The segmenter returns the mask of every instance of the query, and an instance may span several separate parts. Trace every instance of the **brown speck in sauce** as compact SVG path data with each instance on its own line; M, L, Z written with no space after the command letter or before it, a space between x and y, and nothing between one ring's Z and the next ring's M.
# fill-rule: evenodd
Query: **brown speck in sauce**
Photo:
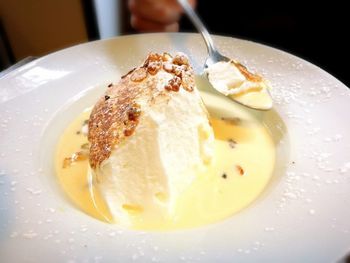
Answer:
M77 131L76 134L79 135L81 134L81 131Z
M106 95L105 95L104 99L105 97L105 101L106 101L111 98L109 97L111 96Z
M237 143L236 141L232 139L228 139L228 141L229 147L233 149L233 147L234 149Z
M221 117L221 120L225 121L228 124L235 125L239 125L241 121L241 119L236 117Z
M241 176L245 175L244 174L244 171L242 167L240 165L236 165L236 168Z
M225 173L223 173L222 176L223 179L227 179L227 174Z
M81 145L81 149L88 150L89 148L89 143L85 143Z
M111 82L108 86L108 88L112 87L113 85Z

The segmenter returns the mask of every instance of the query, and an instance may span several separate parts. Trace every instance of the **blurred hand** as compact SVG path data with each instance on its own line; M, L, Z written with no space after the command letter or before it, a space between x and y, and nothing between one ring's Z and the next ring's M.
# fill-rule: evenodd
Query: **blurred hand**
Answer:
M128 6L131 13L131 26L135 29L142 32L158 32L162 31L167 32L175 32L179 30L179 21L183 12L181 7L176 0L128 0ZM188 0L189 4L194 8L196 4L196 0Z

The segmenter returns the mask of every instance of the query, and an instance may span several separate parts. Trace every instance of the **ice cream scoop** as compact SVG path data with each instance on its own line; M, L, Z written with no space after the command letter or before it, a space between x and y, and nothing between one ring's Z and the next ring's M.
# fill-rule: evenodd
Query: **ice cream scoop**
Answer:
M208 115L199 93L195 85L193 71L186 56L180 52L173 57L167 53L159 54L152 53L148 55L143 64L122 77L119 83L110 86L94 107L90 116L88 136L91 145L89 159L92 175L97 186L115 220L123 224L129 224L134 214L143 213L170 215L175 207L177 198L181 195L196 177L196 171L203 169L212 161L214 149L214 135L208 119Z

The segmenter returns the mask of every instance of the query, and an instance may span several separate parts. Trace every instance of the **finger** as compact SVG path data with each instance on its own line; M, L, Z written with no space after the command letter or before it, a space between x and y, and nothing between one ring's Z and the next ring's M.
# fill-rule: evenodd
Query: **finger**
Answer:
M177 23L165 24L159 23L152 21L147 20L137 16L133 15L131 18L131 26L135 29L142 32L177 32L179 29L179 24Z
M182 10L178 5L176 1L172 0L171 1L167 0L158 1L146 0L129 0L128 5L131 13L146 20L152 21L164 24L170 24L178 22L181 16Z

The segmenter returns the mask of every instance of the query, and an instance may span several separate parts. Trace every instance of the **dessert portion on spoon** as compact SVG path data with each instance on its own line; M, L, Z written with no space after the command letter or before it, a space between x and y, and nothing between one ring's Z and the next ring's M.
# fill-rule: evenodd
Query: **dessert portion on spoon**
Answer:
M263 110L267 110L272 108L272 100L268 90L269 90L270 86L269 82L259 75L250 72L247 68L237 61L231 60L227 61L220 61L207 67L205 70L209 81L215 89L226 96L229 96L236 101L251 108Z
M213 40L208 31L198 16L186 0L178 0L178 2L183 8L186 14L196 28L201 34L207 47L209 56L204 65L209 81L216 90L226 96L228 96L233 100L247 107L258 110L268 110L272 108L273 104L271 96L269 92L270 84L259 75L251 73L247 68L237 61L233 60L222 55L215 47Z
M171 214L177 199L181 194L192 182L198 172L206 168L210 163L214 153L214 135L208 119L208 115L194 81L193 71L186 56L180 52L173 57L166 53L162 54L151 53L142 65L133 70L123 77L118 84L110 86L93 108L89 121L88 138L91 145L89 159L92 174L99 191L107 204L112 215L122 224L129 225L130 215L139 213L160 214Z

